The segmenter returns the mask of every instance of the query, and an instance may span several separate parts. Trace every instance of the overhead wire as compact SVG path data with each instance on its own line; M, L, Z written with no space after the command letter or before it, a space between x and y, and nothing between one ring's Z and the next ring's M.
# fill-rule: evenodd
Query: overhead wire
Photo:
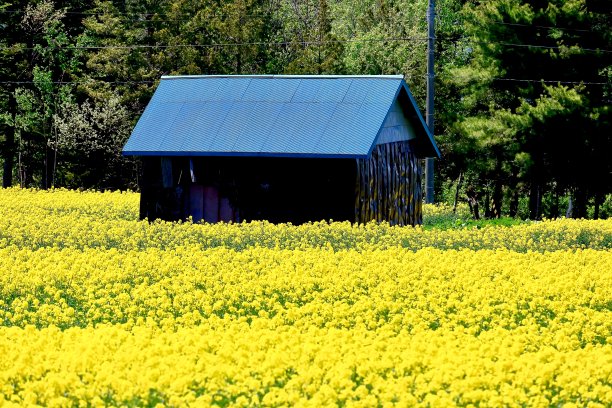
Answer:
M521 82L548 83L560 84L589 85L612 85L611 82L576 81L541 79L531 79L509 78L493 77L486 80L498 81ZM67 81L49 81L45 83L52 83L58 85L68 85L72 84L76 85L101 83L108 84L122 84L126 85L131 84L152 84L157 82L157 80L129 80L123 81L92 79L87 80ZM35 81L1 80L0 84L18 84L16 85L32 84L36 83Z
M140 16L145 17L184 16L189 18L193 18L194 14L189 12L179 13L160 13L140 12L136 11L126 12L114 11L110 12L106 11L64 11L64 14L69 15L97 16L101 15L120 16ZM262 17L269 16L271 13L263 12L255 13L251 12L242 14L241 16L254 17ZM0 14L24 14L26 10L0 10ZM224 12L209 12L204 15L213 16L232 16L236 14ZM400 10L400 14L402 14L402 10ZM59 8L57 11L62 11Z
M612 82L602 82L580 81L553 80L535 79L528 79L506 78L491 78L491 80L496 81L524 82L528 82L549 83L567 85L612 85Z
M112 81L91 79L91 80L65 81L45 81L45 83L51 83L57 85L68 85L73 84L77 85L86 84L94 84L98 83L113 84L152 84L158 81L152 80L145 80L135 81L137 80L129 81ZM19 85L34 84L37 82L32 80L26 81L16 81L4 80L0 82L0 84L12 84Z
M121 12L115 11L111 12L101 11L65 11L64 15L89 16L93 16L130 17L134 16L143 17L159 17L153 20L139 18L128 20L134 22L150 23L167 22L184 22L191 21L194 16L193 13L178 13L174 14L164 13L153 13L133 11L131 12ZM542 29L583 32L595 32L595 30L556 26L550 26L534 24L505 22L503 21L488 21L492 24ZM235 14L216 12L209 12L199 16L206 17L223 17L234 16ZM263 13L248 13L240 14L240 18L253 18L269 16L271 14L262 12ZM0 10L0 14L24 14L25 10ZM437 12L435 17L450 16L459 16L455 13ZM185 19L177 19L176 16L185 16ZM161 18L162 17L172 17L171 19Z
M428 37L396 37L392 38L353 39L339 40L322 40L300 41L280 41L276 42L266 41L260 41L233 43L187 44L146 44L124 45L74 45L62 47L39 46L37 47L16 47L17 50L37 50L42 49L46 50L60 48L68 50L77 50L128 49L156 49L179 48L199 48L222 47L253 46L317 45L339 43L361 43L384 42L417 41L427 41ZM480 41L471 39L467 37L446 38L436 37L437 40L449 41L468 40L471 44L494 45L500 45L508 47L514 47L557 50L579 47L579 51L599 53L612 53L612 50L591 48L585 48L578 45L564 45L560 46L529 44L489 41ZM7 50L12 49L12 47L2 46L0 50Z
M299 41L280 41L276 42L266 41L259 41L232 43L233 42L223 43L197 44L148 44L126 45L104 45L100 46L88 45L83 45L60 47L64 49L89 49L93 50L102 49L126 49L175 48L198 48L221 47L247 46L258 45L275 46L298 45L313 45L333 43L356 43L379 42L417 41L426 41L427 37L396 37L396 38L370 39L325 40ZM52 49L57 47L41 46L39 47L19 47L20 50ZM0 47L0 50L11 48L9 47Z
M583 32L587 32L591 33L596 32L593 30L585 29L581 29L565 27L552 26L536 25L520 23L513 23L498 21L491 21L490 23L498 25L503 25L523 27L552 30L570 31Z
M45 50L54 49L81 50L128 49L128 50L141 49L197 48L256 46L320 45L330 43L369 43L376 42L427 41L428 37L397 37L393 38L358 39L309 41L281 41L277 42L261 41L234 43L188 44L148 44L126 45L78 45L62 47L39 46L35 47L16 47L17 50ZM546 45L512 43L510 42L479 41L466 37L457 37L449 38L437 37L436 40L451 41L467 40L468 43L486 45L501 45L507 47L515 47L558 50L574 47L579 47L580 51L600 53L612 53L612 50L589 48L585 48L575 45L550 46ZM575 84L604 85L608 82L561 81L534 79L500 78L495 78L493 80L523 82L537 82ZM546 29L555 29L581 31L591 31L560 27L532 25L517 23L509 23L496 21L495 24L541 28ZM112 13L112 15L124 15L159 16L159 13ZM106 12L66 12L66 14L81 15L104 15ZM152 83L155 81L112 81L109 83ZM23 13L23 11L15 10L0 10L0 13ZM32 83L27 81L0 81L0 83ZM12 48L4 46L0 50L7 50ZM263 14L251 14L248 16L258 16ZM165 20L169 21L183 21L181 20ZM212 13L209 15L221 15Z

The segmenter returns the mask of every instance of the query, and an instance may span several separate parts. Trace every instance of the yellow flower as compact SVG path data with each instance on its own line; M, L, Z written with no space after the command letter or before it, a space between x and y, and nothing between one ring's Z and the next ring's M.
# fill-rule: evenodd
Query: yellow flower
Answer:
M255 406L450 406L455 405L604 406L611 399L612 345L611 309L612 277L612 220L549 220L507 228L435 230L379 224L315 223L296 226L260 222L233 224L151 223L137 221L138 195L134 193L109 193L0 189L0 405L40 405Z

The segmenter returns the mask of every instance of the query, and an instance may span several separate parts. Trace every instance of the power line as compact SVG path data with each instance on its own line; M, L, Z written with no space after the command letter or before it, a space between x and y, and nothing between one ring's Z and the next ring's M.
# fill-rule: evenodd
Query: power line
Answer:
M488 45L492 45L496 44L511 47L521 47L541 49L562 49L574 47L579 47L581 51L593 52L598 53L612 53L612 50L602 49L584 48L577 45L552 46L541 45L527 44L510 43L504 42L497 42L475 41L470 42L479 44Z
M485 80L515 82L524 82L545 83L583 85L611 85L612 83L608 82L576 81L557 80L537 79L530 79L508 78L495 77L493 78L488 78ZM91 84L101 83L108 84L123 84L127 85L132 84L152 84L158 82L155 80L138 80L116 81L112 81L91 79L89 80L67 81L51 81L49 82L58 85L67 85L74 84L72 85ZM19 85L34 84L36 81L13 81L10 80L6 81L0 81L0 84L15 84ZM471 79L466 77L465 79Z
M112 16L140 16L144 17L167 16L173 15L166 13L151 13L134 11L132 12L120 12L116 11L109 12L103 11L97 12L93 11L89 12L67 11L62 12L66 15L97 16L105 15ZM25 14L25 10L0 10L0 14ZM228 16L233 14L225 13L214 13L207 13L206 16ZM246 16L267 16L267 13L247 13ZM175 16L182 16L193 17L194 13L176 13ZM54 11L62 11L60 8Z
M122 18L122 23L123 22L148 23L175 22L188 22L192 21L196 14L188 13L180 13L175 16L166 14L152 13L146 13L132 12L128 13L112 12L63 12L64 16L82 16L86 18L88 17L105 16L115 18ZM227 17L236 16L242 18L255 18L268 16L267 14L261 13L232 14L226 13L213 13L200 14L197 16L202 18L221 17ZM24 14L24 11L13 10L9 11L4 11L0 10L0 14L11 14L15 15ZM148 17L159 17L155 19L145 19ZM182 16L190 18L175 18L176 16L180 17ZM124 17L133 17L131 18L123 18ZM172 17L169 19L164 17Z
M537 25L520 23L513 23L498 21L490 21L489 23L500 25L516 26L521 27L526 27L542 29L555 30L570 31L585 32L589 32L591 33L596 31L585 29L580 29L564 27L552 26Z
M275 9L269 12L251 13L235 13L219 12L195 13L179 13L175 14L161 13L122 12L64 12L64 16L81 16L85 18L105 16L113 18L120 18L123 23L127 22L142 23L155 23L170 22L184 23L193 21L195 17L207 19L215 17L219 18L236 17L242 19L271 18L280 18ZM0 14L24 14L24 11L16 10L0 10ZM395 14L399 16L409 16L402 9ZM410 14L411 18L416 16Z
M75 49L87 49L91 50L106 49L149 49L153 48L157 49L176 48L199 48L222 47L247 46L258 45L274 46L301 45L316 45L334 43L358 43L381 42L419 41L426 41L428 37L398 37L397 38L369 39L326 40L300 41L286 41L274 42L260 41L236 43L221 43L201 44L149 45L145 44L133 45L115 45L93 46L82 45L61 47L50 47L46 46L36 47L21 47L17 49L22 50L51 49L59 48L72 50ZM6 50L11 47L0 47L0 50Z
M180 48L200 48L223 47L252 46L277 46L300 45L304 46L329 44L338 43L362 43L385 42L418 41L427 41L428 37L399 37L395 38L361 39L333 40L293 41L268 42L266 41L260 41L236 43L189 44L161 45L149 45L145 44L133 45L112 45L94 46L83 45L60 47L51 47L47 46L33 47L17 47L17 50L36 50L41 49L45 50L61 48L67 50L81 50L124 49L132 50L135 49L157 49ZM574 47L579 47L580 51L599 53L612 53L612 50L587 48L580 47L576 45L554 46L527 44L488 41L479 41L471 40L465 37L459 37L457 38L435 38L439 40L455 41L463 39L467 39L471 44L494 45L500 45L508 47L517 47L541 49L549 49L556 50ZM0 47L0 50L7 50L12 49L12 47Z
M178 13L173 15L166 13L128 12L107 12L103 11L99 12L91 11L87 12L65 11L64 15L89 16L99 16L122 17L127 16L132 17L137 16L141 18L127 20L132 22L147 23L176 22L190 22L195 15L192 13ZM596 32L592 30L554 26L538 25L522 23L514 23L499 21L488 21L492 24L535 28L552 30L554 29L566 31L587 32ZM216 12L212 12L198 15L201 17L225 17L237 15L243 18L249 18L266 17L274 13L255 13L235 14ZM141 17L170 17L180 16L190 17L183 19L161 19L147 20ZM24 10L0 10L0 14L25 14ZM462 17L458 15L460 14L438 12L435 17L445 16ZM399 14L403 14L401 10Z
M612 85L612 82L597 82L575 81L552 80L536 79L527 79L505 78L491 78L492 80L497 81L525 82L551 83L557 84L590 85Z
M172 13L143 12L133 11L129 12L109 11L64 11L65 15L99 16L105 15L112 16L137 16L146 17L183 16L192 18L196 14L188 12L177 13L171 14ZM276 10L270 9L270 12L247 13L241 14L241 16L254 17L266 17L274 13ZM236 15L226 12L208 12L202 16L231 16ZM0 14L25 14L25 10L0 10ZM404 14L404 10L398 10L399 15ZM61 8L54 11L62 12ZM443 14L447 16L451 14Z
M133 11L134 12L121 12L117 11L110 12L102 11L98 12L94 11L65 11L64 15L91 16L104 16L117 17L128 16L151 17L170 17L181 16L190 17L187 19L169 19L153 20L133 19L128 21L145 23L152 22L185 22L192 21L194 13L178 13L173 15L166 13L153 13ZM499 21L488 21L487 23L502 25L537 28L550 30L554 29L567 31L586 32L596 32L589 29L582 29L566 27L540 25L521 23L514 23ZM255 13L235 14L215 12L210 12L199 17L225 17L237 15L244 18L266 17L274 13ZM0 10L0 14L24 14L25 10ZM456 13L436 12L436 17L446 16L459 17L463 17ZM403 14L401 10L399 14Z
M473 80L481 82L488 81L522 82L523 83L546 83L568 85L612 85L612 82L604 82L582 81L555 80L545 79L531 79L509 78L494 77L492 78L477 78L463 77L460 79L469 80Z
M152 84L157 81L152 80L130 81L116 81L94 80L88 80L86 81L47 81L44 83L50 83L58 85L70 85L93 84L99 83L112 84L123 84L127 85L136 84ZM5 84L26 85L35 84L35 81L0 81L0 84Z
M205 14L181 13L174 15L159 13L120 12L65 12L64 15L74 15L88 17L102 16L115 17L120 17L122 23L130 22L134 23L143 24L174 23L184 23L191 22L196 15L200 18L209 18L216 17L220 18L233 17L237 17L241 19L249 19L271 17L278 17L274 11L267 13L238 13L234 14L217 12L210 12ZM6 13L13 14L23 14L23 11L15 10L4 11L0 10L0 14ZM406 16L405 12L401 10L396 14ZM153 19L146 19L149 17L158 17ZM180 18L182 15L188 18ZM128 19L122 17L133 17ZM168 19L164 17L173 17ZM410 16L415 17L411 13ZM177 15L179 18L174 18Z

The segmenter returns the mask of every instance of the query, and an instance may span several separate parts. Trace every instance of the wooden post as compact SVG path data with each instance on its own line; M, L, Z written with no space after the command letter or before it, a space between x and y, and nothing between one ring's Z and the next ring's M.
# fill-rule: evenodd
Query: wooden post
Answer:
M204 186L196 184L190 184L189 201L189 212L191 216L194 223L200 222L204 217Z
M172 162L172 158L162 157L161 159L162 181L163 188L172 188L173 186Z
M233 212L233 210L230 204L229 198L225 197L220 198L219 207L219 220L223 222L227 222L234 221Z
M204 204L204 220L209 223L217 223L219 220L219 197L217 188L211 186L207 186L203 188Z

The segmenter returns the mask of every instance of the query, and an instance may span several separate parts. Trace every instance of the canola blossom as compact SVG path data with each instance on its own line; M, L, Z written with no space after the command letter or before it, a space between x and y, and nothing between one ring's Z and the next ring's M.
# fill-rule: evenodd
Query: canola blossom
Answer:
M138 194L0 189L0 406L348 406L353 407L466 406L607 407L612 400L612 220L558 220L496 228L441 230L370 224L358 227L347 223L317 223L295 226L260 222L236 224L148 223L137 220Z
M297 226L264 222L203 224L155 222L151 223L138 221L138 195L134 193L77 193L66 190L36 191L16 189L0 189L0 247L15 246L34 249L46 247L118 249L124 251L144 250L149 248L174 249L183 246L203 249L215 247L224 247L240 250L253 247L262 247L278 249L330 248L335 250L352 249L366 251L401 247L412 250L431 247L442 249L507 249L520 252L577 249L612 250L612 223L608 220L548 220L509 227L487 227L480 229L427 230L372 223L365 225L355 225L348 222L316 222ZM440 216L434 207L424 205L424 216Z

